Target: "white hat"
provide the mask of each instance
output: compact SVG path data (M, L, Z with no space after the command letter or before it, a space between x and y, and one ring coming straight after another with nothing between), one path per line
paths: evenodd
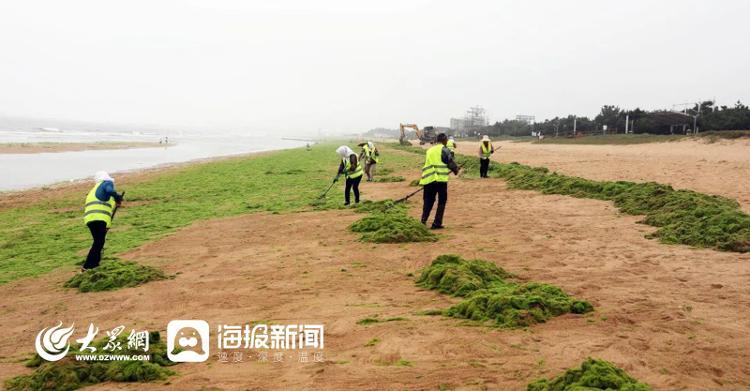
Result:
M485 142L485 141L489 142L491 141L489 137L487 135L483 135L482 140L480 141Z
M110 177L108 173L105 171L97 171L94 176L94 182L110 181L114 182L114 179Z

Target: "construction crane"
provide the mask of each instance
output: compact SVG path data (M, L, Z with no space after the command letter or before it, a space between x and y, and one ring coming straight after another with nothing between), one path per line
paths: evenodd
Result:
M400 136L399 143L402 145L410 145L410 143L407 139L405 131L406 127L407 128L413 129L419 141L420 145L427 143L434 144L436 141L436 132L432 126L428 126L423 129L425 130L420 130L416 124L400 124Z

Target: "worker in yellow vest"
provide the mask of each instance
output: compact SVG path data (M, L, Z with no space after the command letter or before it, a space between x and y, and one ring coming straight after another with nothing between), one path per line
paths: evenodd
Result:
M457 147L455 140L453 136L450 136L448 139L446 146L450 151L453 158L454 157L455 159L455 151Z
M369 182L373 181L376 166L379 161L379 157L380 155L378 150L375 146L373 142L367 141L368 142L359 144L362 150L359 156L359 161L364 163L364 172L367 178L368 183Z
M350 205L350 192L353 190L355 198L355 203L359 203L360 199L359 186L361 180L364 172L363 166L360 163L356 154L352 149L347 146L341 145L336 151L342 159L336 177L334 178L334 182L338 181L338 179L342 174L346 177L345 188L345 206Z
M494 146L491 143L490 139L486 134L482 138L479 151L480 165L480 178L487 178L491 155L495 152Z
M83 219L90 231L93 239L93 242L81 271L89 270L99 266L101 259L101 252L104 246L107 232L111 226L112 218L116 208L120 206L122 201L122 196L115 192L114 181L105 171L100 171L95 174L94 178L95 184L88 194L85 200Z
M421 178L419 184L424 186L423 203L423 209L421 219L422 224L426 225L437 195L438 204L434 220L430 229L443 229L443 217L448 196L448 177L451 172L458 176L459 168L454 161L450 151L446 146L448 139L444 133L440 133L437 137L437 144L427 150Z

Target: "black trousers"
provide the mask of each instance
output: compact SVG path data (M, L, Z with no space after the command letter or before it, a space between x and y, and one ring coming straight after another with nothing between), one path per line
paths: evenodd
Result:
M107 232L106 222L102 221L92 221L87 224L93 238L93 242L83 267L85 269L92 269L99 266L101 259L101 252L104 246Z
M350 204L350 191L353 190L355 198L355 203L359 203L360 199L359 186L362 176L355 178L347 178L345 185L345 203L346 205Z
M437 195L438 204L434 220L432 226L442 226L442 222L448 195L448 182L433 182L424 186L423 197L423 208L421 220L422 224L426 224L434 204Z
M488 171L489 167L490 159L481 159L480 157L480 177L484 178L488 177Z

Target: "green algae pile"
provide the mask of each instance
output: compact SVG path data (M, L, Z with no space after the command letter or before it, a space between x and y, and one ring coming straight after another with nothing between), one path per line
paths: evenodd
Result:
M447 316L491 323L500 328L517 328L545 322L551 318L568 313L583 314L593 310L593 306L588 302L574 299L556 286L534 282L522 282L508 281L514 276L493 264L483 260L467 260L455 255L441 255L422 271L416 282L418 286L459 297L464 297L463 301L442 312Z
M448 254L439 256L434 260L430 266L423 269L417 281L418 286L425 288L439 291L443 293L461 297L467 296L471 293L481 289L486 289L500 284L504 284L504 280L513 277L512 275L493 263L483 260L466 260L456 255Z
M64 286L70 288L76 288L82 292L108 291L128 287L132 287L143 284L150 281L161 280L169 278L164 272L153 267L138 264L133 262L114 260L110 260L101 262L99 267L85 271L76 275L66 282Z
M417 220L408 215L403 211L396 209L383 212L372 212L367 216L355 222L349 227L352 232L361 233L361 240L366 242L383 243L426 242L437 241L437 236L432 233L422 224Z
M31 374L14 377L5 382L5 387L9 391L56 390L68 391L104 382L148 382L162 380L175 373L166 367L175 364L168 360L166 343L161 340L158 332L150 332L149 337L149 347L148 351L128 349L127 337L119 336L116 341L122 346L122 350L118 350L111 354L126 355L149 355L149 361L79 361L72 357L76 354L91 354L87 352L82 352L71 350L66 357L59 361L53 362L44 361L37 355L27 362L27 366L35 369ZM109 340L104 338L92 344L96 349L97 354L103 350Z
M588 390L592 391L599 390L640 391L652 391L651 387L638 381L630 376L624 371L613 364L603 360L588 358L582 364L580 368L570 369L563 374L550 380L542 379L529 384L526 391L579 391Z
M354 209L358 212L368 212L369 215L351 224L349 228L352 232L360 233L362 241L378 243L430 242L437 240L437 236L432 233L421 223L407 214L407 209L405 203L397 203L392 200L384 200L380 201L364 201Z
M406 204L402 202L403 203L397 203L390 199L385 199L387 200L375 201L366 200L356 205L354 210L361 213L378 212L394 212L396 211L405 213L406 209Z

